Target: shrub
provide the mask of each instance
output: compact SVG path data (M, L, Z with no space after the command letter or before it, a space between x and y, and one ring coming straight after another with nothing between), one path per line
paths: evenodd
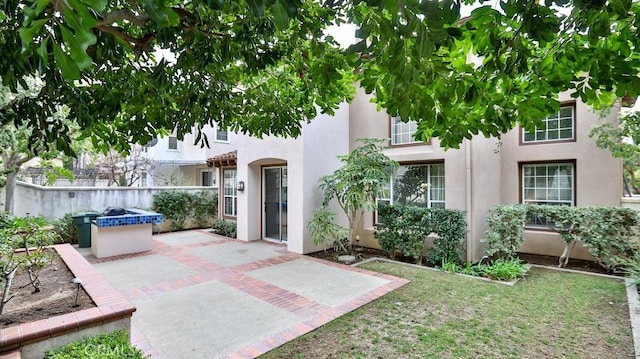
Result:
M198 226L205 226L208 220L209 219L214 217L217 215L218 201L218 195L210 191L200 191L192 195L191 200L191 210L192 216L194 220Z
M218 199L217 195L207 191L201 191L196 193L192 193L183 191L169 190L156 193L153 197L153 210L163 214L164 218L171 221L171 230L178 230L184 229L186 220L190 219L200 226L204 226L208 218L216 217L217 213L217 209Z
M45 351L45 359L73 359L77 358L96 359L108 359L112 358L133 359L141 359L145 358L142 352L129 343L129 339L127 333L122 330L110 333L106 333L91 337L84 336L81 341L73 342L61 347Z
M632 281L631 285L640 285L640 253L636 252L632 257L628 258L619 258L616 263L621 266L623 271L628 278Z
M322 206L313 211L312 220L308 223L307 227L311 233L315 245L324 245L325 249L332 245L337 246L339 251L349 252L348 248L349 244L348 237L349 233L348 229L335 223L334 219L335 215L327 206Z
M64 216L58 219L53 222L53 229L59 236L63 243L77 243L77 227L73 223L73 218L71 213L66 213Z
M417 262L421 264L424 251L424 240L432 233L436 234L433 247L427 251L427 261L435 265L445 262L458 262L463 249L463 240L466 235L466 225L464 211L435 208L426 208L410 206L394 206L382 205L378 210L379 223L376 225L375 236L383 250L390 253L393 258L395 252L399 251L405 256L414 258Z
M498 258L512 257L520 242L520 236L527 219L547 223L547 228L559 233L565 243L565 248L560 257L560 266L566 266L571 251L577 241L581 240L600 265L610 270L617 265L618 257L632 257L637 250L637 245L631 241L637 232L640 219L637 212L631 209L616 207L599 207L589 206L579 207L544 205L508 205L495 207L491 212L487 220L491 228L486 241L490 244L486 251L488 255L498 254ZM523 211L526 212L524 219L521 215Z
M219 219L215 219L213 223L212 228L213 232L227 237L233 238L237 238L237 226L236 222L227 221Z
M526 220L526 208L521 205L504 205L494 207L489 211L486 220L490 229L485 233L487 238L483 241L488 245L485 251L486 255L493 258L509 259L516 257L516 252L520 247L524 241L523 231Z

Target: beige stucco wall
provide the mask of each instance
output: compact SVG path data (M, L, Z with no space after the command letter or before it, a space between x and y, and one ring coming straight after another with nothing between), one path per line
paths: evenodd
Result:
M534 161L575 160L576 205L581 206L593 205L604 206L619 206L622 193L622 165L620 161L612 157L609 151L597 148L594 141L589 137L589 132L593 126L604 121L616 122L619 109L615 106L607 115L603 117L589 109L586 105L578 100L576 104L576 124L575 129L576 141L529 145L520 145L520 128L516 128L503 136L501 149L502 167L501 175L502 181L501 199L502 203L521 203L520 188L519 163ZM561 240L555 234L526 230L525 235L525 244L521 247L521 252L560 256L564 247ZM579 246L572 253L572 258L593 259L585 250ZM568 94L564 93L559 96L559 100L563 102L572 100Z
M432 140L432 144L389 148L385 152L389 157L399 162L427 162L443 160L445 164L445 199L447 208L467 211L468 230L467 247L467 260L479 259L483 255L484 245L481 241L486 230L486 214L491 207L501 203L520 203L519 162L537 161L576 160L576 181L577 205L620 206L622 175L621 163L605 150L598 149L588 135L592 126L602 121L615 121L619 110L615 107L603 118L589 110L587 106L578 101L576 105L576 142L520 145L519 127L505 134L499 139L476 136L470 141L466 139L458 149L445 150L439 147L437 139ZM355 139L364 137L390 138L389 116L384 112L376 111L376 105L369 101L370 97L360 89L350 108L350 149L356 145ZM525 252L559 256L562 252L563 243L552 233L526 231L526 241L521 250ZM368 215L365 220L358 244L366 246L379 247L372 233L373 215ZM571 253L573 258L592 259L585 249L579 246ZM563 102L571 100L569 94L561 94L559 99Z
M238 240L259 240L263 235L262 218L263 214L262 191L262 168L266 166L279 165L286 165L288 173L287 224L288 237L287 250L298 253L308 253L322 249L315 246L306 227L314 209L322 204L322 192L317 188L318 179L322 176L330 174L340 165L336 157L348 153L349 109L348 104L343 104L332 117L321 113L310 123L303 124L302 133L297 139L289 138L279 138L271 136L260 139L245 137L238 137L237 181L245 181L245 192L238 192Z

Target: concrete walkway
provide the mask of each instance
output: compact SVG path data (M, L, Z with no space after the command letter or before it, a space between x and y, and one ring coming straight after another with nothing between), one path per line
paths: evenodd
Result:
M97 259L86 249L79 250L105 277L137 307L132 319L132 342L153 358L253 358L285 343L367 303L405 284L407 280L287 252L284 246L263 241L243 242L215 235L206 230L198 230L154 235L152 251L139 254Z

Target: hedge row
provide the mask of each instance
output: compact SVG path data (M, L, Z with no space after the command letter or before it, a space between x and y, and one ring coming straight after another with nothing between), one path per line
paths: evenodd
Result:
M397 251L401 253L406 257L411 257L421 264L425 251L425 241L429 235L434 234L434 246L426 252L426 258L429 263L439 265L443 262L458 262L464 248L463 243L466 233L465 211L407 206L395 206L383 205L378 208L378 223L375 229L375 236L383 250L389 253L393 257Z

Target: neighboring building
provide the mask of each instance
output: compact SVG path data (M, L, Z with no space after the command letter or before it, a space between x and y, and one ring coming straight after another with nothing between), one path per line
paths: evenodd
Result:
M195 143L196 134L187 134L182 141L173 135L159 139L147 147L147 155L154 163L154 167L148 177L146 186L209 186L218 187L219 174L216 168L211 168L206 165L207 158L234 150L237 146L237 134L225 130L221 130L216 127L206 126L202 132L207 136L209 147Z
M209 166L219 171L215 175L220 186L219 212L223 218L236 221L240 240L266 239L287 242L287 249L302 254L321 249L314 245L306 227L312 213L322 202L322 194L317 185L319 178L332 172L341 165L336 156L346 154L355 147L357 138L374 138L391 139L386 155L402 164L390 186L391 198L380 198L378 202L410 204L463 210L467 212L468 232L466 247L468 260L475 260L483 255L482 239L486 230L485 218L488 210L497 204L512 203L550 203L562 205L596 205L619 206L622 194L622 166L620 160L613 158L608 151L597 148L588 135L590 128L600 121L615 121L618 112L615 108L604 118L588 110L587 106L565 94L559 95L563 106L558 113L544 120L545 127L529 133L520 128L508 132L499 139L477 136L462 143L459 149L444 151L435 138L428 144L412 142L416 124L401 122L376 109L369 96L360 89L353 102L342 106L334 116L321 115L303 127L301 136L296 139L267 137L261 140L244 136L230 136L229 152L218 151L208 159ZM532 223L527 228L524 252L559 255L563 247L562 240L539 223ZM374 213L367 217L356 244L374 247L379 246L373 237ZM585 250L576 248L572 257L589 258Z

